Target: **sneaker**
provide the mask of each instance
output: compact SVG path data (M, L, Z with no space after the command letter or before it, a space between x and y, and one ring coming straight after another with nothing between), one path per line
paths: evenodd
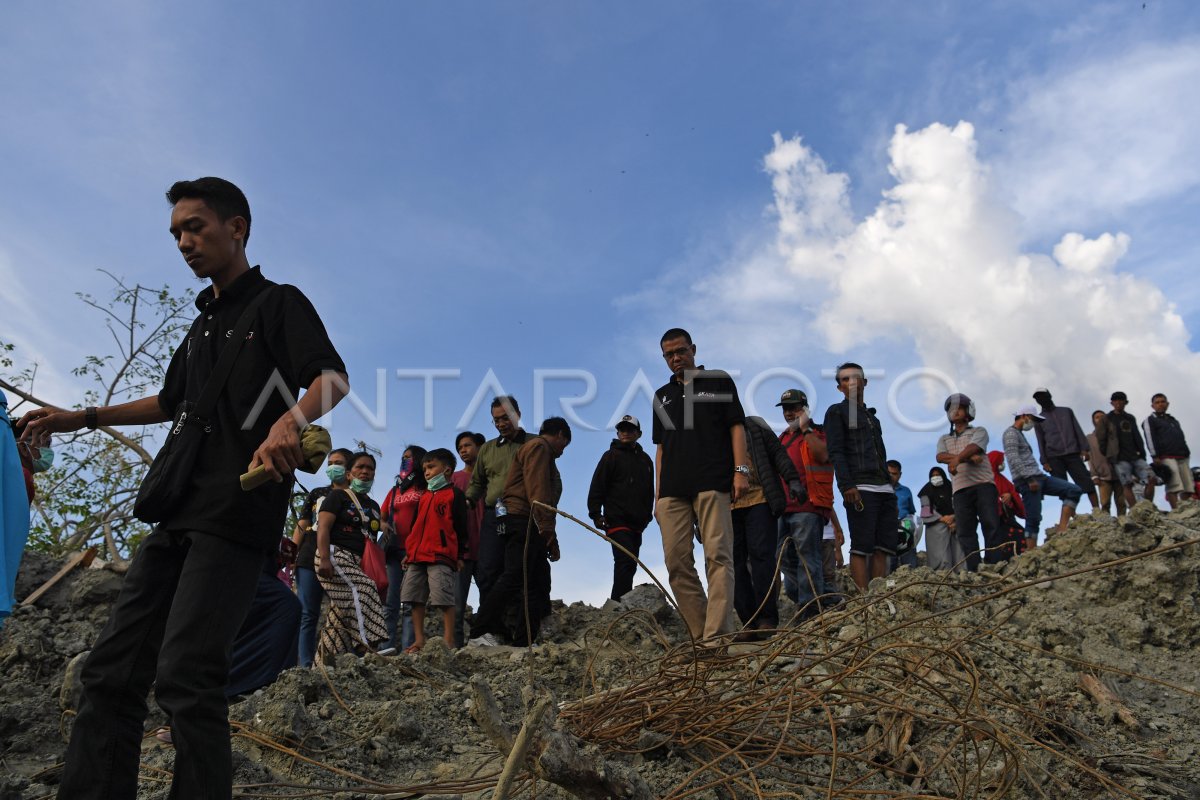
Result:
M397 649L394 647L385 647L377 650L377 655L382 656L391 656L397 654Z
M479 647L495 647L500 645L500 643L492 633L485 633L480 636L469 640L469 645Z

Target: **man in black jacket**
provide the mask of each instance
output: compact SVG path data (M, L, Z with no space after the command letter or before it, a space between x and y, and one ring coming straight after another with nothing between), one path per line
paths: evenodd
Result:
M1146 460L1146 451L1136 418L1126 410L1128 399L1124 391L1114 391L1111 396L1110 401L1113 408L1107 415L1109 421L1108 436L1115 436L1117 443L1117 456L1111 461L1115 476L1122 488L1127 506L1131 510L1136 503L1135 484L1142 485L1143 499L1152 500L1157 481ZM1102 451L1109 449L1109 441L1098 442Z
M616 544L612 546L614 565L611 599L617 601L632 589L638 563L623 548L636 557L639 553L643 532L653 517L654 501L654 463L638 442L642 434L639 419L626 414L616 425L617 438L613 440L608 451L602 455L593 475L588 496L588 510L595 527L603 531Z
M824 423L828 451L846 510L851 543L851 575L857 586L864 591L871 579L887 575L887 559L896 551L898 507L886 465L887 457L879 422L873 408L866 407L862 396L868 382L860 365L848 361L837 368L836 375L837 386L845 399L827 410Z
M779 627L777 601L779 571L777 565L778 520L783 515L787 502L783 489L785 482L793 499L803 502L807 495L797 470L774 432L762 417L746 417L744 425L751 470L748 492L731 504L734 536L735 609L746 629L738 636L744 640L754 640Z
M1142 423L1146 446L1155 465L1165 469L1166 497L1171 507L1175 508L1179 500L1191 500L1194 496L1194 483L1189 462L1190 452L1179 421L1167 412L1169 402L1165 394L1157 393L1152 398L1153 413Z

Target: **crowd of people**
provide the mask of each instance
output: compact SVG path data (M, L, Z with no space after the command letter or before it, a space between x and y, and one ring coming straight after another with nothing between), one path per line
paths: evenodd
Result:
M550 607L551 565L561 554L556 528L563 483L556 462L573 439L567 420L550 416L534 435L523 430L517 398L497 396L489 407L497 437L461 432L451 448L408 446L382 506L371 498L378 464L372 452L337 449L327 455L326 485L309 493L292 534L281 541L294 471L307 462L300 431L335 408L350 388L345 366L311 303L297 287L273 283L246 259L251 210L240 188L213 177L175 183L167 192L175 244L193 274L209 284L196 298L197 316L169 365L159 393L121 404L72 410L44 407L11 421L0 403L0 419L12 432L2 460L5 497L32 490L31 473L49 466L51 434L170 422L166 442L148 472L132 512L154 526L132 559L122 590L81 671L82 692L60 780L59 798L134 798L149 689L171 721L169 738L177 749L170 795L177 798L229 798L233 779L227 699L267 683L287 666L374 653L416 652L427 646L429 618L438 618L446 647L534 644ZM1085 436L1074 414L1041 388L1014 414L995 451L969 397L954 393L944 403L950 428L930 449L937 463L916 496L902 484L902 464L887 457L882 424L865 399L869 381L858 363L838 366L835 385L842 396L817 422L803 390L788 389L777 404L787 429L777 435L765 419L746 415L730 374L696 364L697 347L688 331L672 327L659 340L670 378L654 395L650 412L653 457L641 446L642 423L631 414L622 418L590 478L588 516L613 546L611 600L618 601L632 589L646 528L657 520L670 587L689 633L703 648L768 637L781 626L779 588L794 602L800 622L844 601L837 572L848 535L850 579L858 589L901 565L914 565L922 529L930 568L974 570L1037 545L1044 495L1061 498L1060 531L1085 495L1094 508L1127 509L1162 483L1171 506L1195 496L1187 443L1164 394L1151 398L1153 412L1139 427L1122 392L1112 393L1112 412L1093 414L1094 433ZM242 492L237 475L261 467L271 482ZM472 579L479 593L479 607L467 618L466 605ZM702 547L706 586L695 564L695 541ZM5 595L10 602L15 575L5 567Z

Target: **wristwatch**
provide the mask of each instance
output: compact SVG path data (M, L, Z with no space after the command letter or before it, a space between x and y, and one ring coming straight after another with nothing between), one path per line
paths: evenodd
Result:
M85 427L91 430L95 430L98 426L98 417L97 408L94 406L89 406L84 409L85 413Z
M740 474L744 475L748 477L750 474L750 469L749 465L738 465L734 467L734 472Z

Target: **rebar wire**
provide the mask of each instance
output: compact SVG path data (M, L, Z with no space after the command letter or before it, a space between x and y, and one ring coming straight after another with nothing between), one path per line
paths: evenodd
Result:
M1027 669L994 646L1008 643L1076 667L1138 679L1194 697L1197 692L1162 680L1043 650L999 633L1016 608L1004 598L1035 586L1097 572L1200 544L1198 537L1090 566L1025 581L949 574L903 582L888 591L853 595L841 606L795 626L772 631L768 642L737 645L731 636L703 646L692 637L675 646L650 612L632 609L582 635L587 658L579 699L562 703L557 723L613 757L680 758L691 769L661 796L682 799L717 790L739 797L914 798L999 799L1016 790L1035 797L1090 796L1139 797L1101 770L1114 759L1151 758L1137 753L1112 754L1075 725L1060 700L1023 697L1003 669L1029 680ZM500 770L457 780L406 786L369 779L323 761L301 745L277 741L242 723L232 723L232 735L342 779L342 785L319 785L289 781L235 786L235 796L296 799L348 792L394 799L481 791L495 786ZM641 627L652 646L649 653L624 646L611 634L627 626ZM623 550L603 533L558 509L551 509ZM537 795L537 782L526 772L520 786L523 795ZM670 604L678 608L666 587L638 560ZM161 781L166 772L143 764L143 777ZM974 616L967 624L958 615L970 608ZM1155 761L1156 770L1170 768L1169 762ZM330 678L329 689L343 707Z
M1001 798L1016 789L1044 798L1081 794L1138 797L1098 768L1098 744L1041 700L1018 696L1004 670L1020 676L1031 686L1028 670L995 649L1000 630L1018 608L1006 597L1042 584L1106 570L1199 544L1195 538L1097 564L1025 581L949 575L909 581L887 591L853 596L842 606L791 628L775 630L769 642L740 646L727 636L715 647L699 647L696 641L641 659L618 647L609 648L608 661L627 670L619 682L598 677L599 652L591 652L585 672L593 693L563 705L558 721L574 734L612 754L658 759L674 753L693 766L663 797L685 798L720 789L737 796L762 798L820 793L826 797ZM656 642L668 641L651 615L629 612L603 626L598 640L609 644L615 625L645 624ZM553 510L620 548L604 534L567 513ZM1125 673L1078 659L1064 659L1078 666ZM969 609L975 617L966 625L958 615ZM675 605L661 581L650 575L666 598Z

